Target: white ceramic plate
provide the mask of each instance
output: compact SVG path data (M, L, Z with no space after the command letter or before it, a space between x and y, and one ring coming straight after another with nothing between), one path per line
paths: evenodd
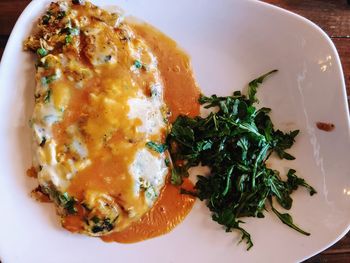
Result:
M117 4L129 13L154 25L173 38L191 55L196 76L204 93L209 95L213 93L228 95L234 90L241 89L253 78L272 69L280 69L279 73L270 78L259 91L260 103L273 109L273 119L277 126L284 130L299 128L301 133L291 153L297 157L296 161L272 164L283 173L289 167L293 168L319 191L311 198L304 189L293 194L294 204L291 211L296 223L313 234L309 237L303 236L284 225L272 214L263 219L246 219L246 228L252 235L255 246L247 253L245 245L236 246L239 236L235 233L224 233L216 223L212 222L205 206L198 202L189 216L171 233L158 238L135 244L127 245L103 242L98 239L71 234L59 227L52 205L37 203L28 196L35 184L34 180L26 177L25 172L31 164L29 120L33 106L34 68L31 56L22 51L22 42L30 32L37 17L42 13L48 1L33 1L20 17L12 33L2 59L0 71L0 161L1 165L0 184L0 256L5 263L38 262L199 262L295 262L308 258L333 244L348 231L350 220L350 158L349 119L345 88L341 66L335 47L325 33L312 23L294 14L257 1L203 0L179 0L173 1L151 0L136 0L94 1L98 6ZM334 122L336 129L329 133L318 130L315 126L316 121Z

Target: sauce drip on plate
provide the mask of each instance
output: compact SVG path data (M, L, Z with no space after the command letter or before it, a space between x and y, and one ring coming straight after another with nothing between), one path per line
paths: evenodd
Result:
M167 233L173 229L177 225L183 221L192 208L195 200L192 196L186 195L180 193L179 188L169 183L167 183L164 187L158 200L152 209L137 222L135 222L128 228L120 232L116 232L106 236L102 237L102 240L109 242L113 241L123 243L133 243L162 235ZM193 190L193 184L187 179L183 182L182 188L189 190Z
M147 24L139 24L135 23L130 25L135 33L139 35L145 41L156 56L158 60L158 67L161 73L165 88L165 101L171 112L170 122L175 121L176 117L181 114L191 116L191 117L198 116L200 112L200 107L198 101L201 92L194 78L189 57L185 52L178 47L177 43L153 27Z

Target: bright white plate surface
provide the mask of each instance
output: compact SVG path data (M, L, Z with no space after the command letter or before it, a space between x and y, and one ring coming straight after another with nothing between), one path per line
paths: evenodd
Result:
M296 161L279 163L273 166L284 173L287 167L295 168L299 175L303 177L318 190L318 194L311 198L303 189L293 194L294 202L291 212L296 223L313 234L309 237L300 235L281 223L276 217L267 215L265 219L247 219L246 228L252 235L255 246L247 253L244 245L237 246L238 234L226 233L210 219L206 206L198 202L186 220L168 235L132 245L105 243L97 239L71 234L59 227L52 206L37 203L28 196L35 184L34 180L26 177L25 172L31 163L30 144L30 130L27 124L31 114L33 104L34 68L30 55L22 51L22 43L48 2L38 0L31 3L19 19L13 31L2 59L0 70L0 161L1 165L0 184L0 256L4 263L38 262L196 262L291 262L300 261L317 253L334 243L348 231L350 220L350 159L349 120L344 81L338 55L330 39L316 26L303 18L269 5L257 1L203 0L186 1L138 0L93 1L100 5L118 4L128 13L151 23L173 38L191 55L196 76L204 93L209 95L213 93L228 95L234 90L242 89L251 79L274 68L281 70L266 82L259 91L260 103L273 109L273 119L277 126L283 130L299 128L301 133L291 153L297 157ZM333 132L327 133L314 128L317 121L330 121L337 127Z

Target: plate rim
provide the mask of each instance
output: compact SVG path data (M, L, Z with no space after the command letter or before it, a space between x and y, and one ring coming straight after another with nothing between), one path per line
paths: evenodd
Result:
M336 62L336 67L339 69L337 79L339 79L341 84L342 102L345 108L346 109L349 109L349 103L347 97L345 78L343 69L339 54L336 47L334 43L324 30L319 26L315 23L308 19L300 15L272 4L256 0L246 0L255 4L260 5L275 11L281 12L286 15L290 16L298 20L308 26L317 31L327 43L334 55L334 58ZM6 72L5 64L9 59L10 53L10 47L14 41L15 36L14 33L20 25L21 21L25 15L39 3L49 2L45 0L32 0L26 7L18 18L13 28L9 37L2 56L0 63L0 80ZM307 256L300 259L301 262L312 257L320 253L328 248L332 246L345 236L350 230L350 217L348 220L347 226L340 235L339 235L333 240L325 246L312 253ZM350 111L346 110L346 116L345 120L348 128L347 132L348 138L350 133Z

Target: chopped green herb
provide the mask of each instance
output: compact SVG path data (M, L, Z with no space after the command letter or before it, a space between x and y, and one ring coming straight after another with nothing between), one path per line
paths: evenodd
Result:
M146 198L149 199L153 200L158 197L158 196L153 186L152 185L150 186L146 189L145 194Z
M66 16L66 12L64 11L59 11L57 14L57 19L59 19L59 20Z
M176 171L175 167L172 167L171 172L171 177L170 179L172 184L174 185L178 185L182 184L183 180L181 174Z
M212 213L213 220L225 227L227 231L237 230L241 232L242 237L241 241L245 241L249 250L254 245L249 234L242 226L241 217L255 217L262 218L267 209L266 204L270 199L272 210L282 222L303 234L310 234L295 226L289 214L283 214L277 211L272 205L272 197L285 209L290 209L292 205L291 193L303 185L312 195L317 191L306 183L304 179L297 177L294 170L289 170L286 181L282 180L278 171L268 168L266 162L270 155L275 152L282 159L291 160L295 158L285 151L291 148L299 131L297 130L285 133L279 130L275 130L269 115L271 110L267 108L257 109L254 104L258 101L256 97L257 89L264 79L278 70L274 70L250 82L247 97L237 90L232 96L220 97L213 95L211 97L201 96L199 101L205 108L214 110L207 117L203 118L199 116L192 118L185 116L179 116L173 124L172 129L167 138L167 143L174 165L171 176L171 183L181 185L183 176L188 176L188 168L199 165L209 166L211 173L207 176L199 175L194 192L183 191L183 193L194 195L205 202Z
M45 25L47 25L49 22L51 18L51 15L49 14L45 14L42 18L42 23Z
M100 222L100 220L97 216L93 216L91 219L91 221L95 223L96 224Z
M51 94L51 89L48 89L45 95L44 99L44 103L49 103L50 102Z
M65 43L68 44L70 44L71 43L73 39L71 35L66 35L65 39Z
M46 56L48 53L49 52L45 49L41 47L41 49L40 47L37 51L37 54L42 57Z
M146 143L146 146L150 149L155 151L159 153L163 153L167 148L168 147L164 144L160 144L150 141Z
M57 198L59 205L60 205L65 208L66 211L70 214L75 214L76 212L75 203L77 202L73 199L75 198L70 197L66 191L65 193L61 194L58 195Z
M165 158L165 164L168 168L170 166L170 162L169 158Z
M44 77L41 78L41 82L43 85L47 85L54 81L58 79L58 76L55 74L52 75Z
M44 187L46 188L42 188L43 192L49 195L52 200L61 207L69 214L76 214L77 212L75 205L77 202L72 196L71 198L67 192L62 193L57 190L53 187Z
M114 227L114 225L118 217L112 220L109 218L104 218L102 219L96 216L93 216L91 219L87 220L87 222L91 228L91 231L94 233L107 232L111 231Z
M151 86L151 97L154 97L152 98L157 97L159 96L159 93L157 87L153 86L152 88Z
M142 68L143 65L142 64L139 60L135 60L134 65L137 69L138 69Z
M69 26L64 29L64 30L67 34L68 35L76 36L80 34L80 32L79 28L76 27L72 28Z

